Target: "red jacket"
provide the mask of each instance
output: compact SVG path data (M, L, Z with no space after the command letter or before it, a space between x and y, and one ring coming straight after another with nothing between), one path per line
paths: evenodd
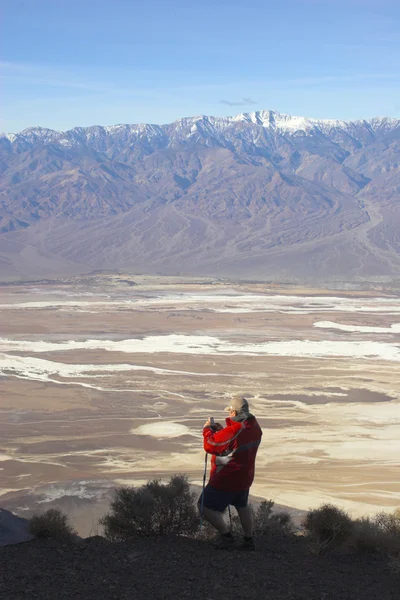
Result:
M248 419L239 422L226 418L226 427L216 432L210 427L205 427L203 431L205 451L212 455L209 484L216 489L224 491L234 492L249 489L253 482L255 469L255 459L262 435L262 431L255 417L250 415Z

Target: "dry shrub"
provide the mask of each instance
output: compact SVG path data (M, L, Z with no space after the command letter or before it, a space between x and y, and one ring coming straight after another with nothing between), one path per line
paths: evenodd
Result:
M288 512L284 511L273 513L272 510L275 503L271 500L263 500L255 511L253 508L254 522L254 537L261 537L269 534L273 532L279 534L288 534L293 533L294 527L291 516ZM242 533L242 530L239 517L235 514L232 518L233 532Z
M392 514L382 512L377 514L374 518L365 518L357 519L354 524L353 536L351 541L353 546L357 551L365 553L374 553L389 556L396 556L400 555L400 511L396 511Z
M202 524L199 528L195 536L196 539L202 541L214 541L217 535L216 529L209 523L204 519L203 520Z
M311 539L311 551L317 555L331 548L339 545L345 541L351 536L353 529L353 523L349 515L344 511L330 504L325 504L317 509L309 511L303 520L302 524Z
M287 534L293 534L296 529L291 516L288 511L281 511L271 515L270 520L270 530Z
M389 513L381 512L375 516L374 521L379 528L383 531L395 537L400 537L400 509L396 509L393 513Z
M49 538L63 540L70 540L78 534L69 523L67 515L63 514L59 509L50 509L40 515L34 515L29 522L29 532L34 536L38 538L45 539Z
M271 500L266 501L262 501L254 514L254 527L255 535L261 537L259 536L267 535L272 532L276 533L291 534L294 530L294 525L290 513L286 511L281 511L273 513L272 510L275 503Z
M268 532L271 525L272 509L275 503L271 500L263 500L254 512L254 533L256 536L260 536Z
M187 477L183 475L174 475L167 484L162 484L160 480L152 480L140 487L120 487L115 490L115 496L111 504L111 512L105 515L100 521L107 539L117 541L133 538L168 535L169 534L193 536L198 529L199 521L195 494L190 489Z

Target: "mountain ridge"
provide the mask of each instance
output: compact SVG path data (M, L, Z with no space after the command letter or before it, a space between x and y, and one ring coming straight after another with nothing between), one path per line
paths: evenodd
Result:
M281 114L276 111L260 111L228 117L188 117L166 125L149 124L77 127L62 133L44 128L29 128L21 133L0 137L0 275L10 277L36 273L40 276L58 268L80 273L105 268L131 271L215 275L280 279L391 278L400 275L400 120L386 117L355 121L319 120Z
M93 125L63 130L54 130L46 127L38 126L29 127L16 133L10 133L0 132L0 138L5 138L12 142L18 136L40 132L51 138L56 134L60 137L72 131L100 128L108 133L123 128L129 128L146 129L147 134L150 128L161 130L173 127L174 125L190 123L194 124L201 121L228 123L247 122L267 127L297 131L303 131L305 127L346 128L363 125L371 128L372 131L383 126L392 129L400 125L400 119L384 116L375 117L368 119L347 120L335 119L320 119L291 115L271 109L240 113L236 115L223 117L217 117L209 115L200 115L177 119L170 123L165 124L143 123L130 124L126 123L111 125Z

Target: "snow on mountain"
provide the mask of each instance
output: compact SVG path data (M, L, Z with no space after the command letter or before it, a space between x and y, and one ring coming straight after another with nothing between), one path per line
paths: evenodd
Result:
M162 272L277 278L389 277L400 273L400 170L399 165L400 119L384 117L350 122L286 115L271 109L225 117L199 116L183 118L169 124L121 124L105 126L78 127L61 132L35 126L19 133L0 136L0 274L12 277L41 275L82 272L107 268Z
M378 117L367 120L349 121L325 119L316 119L284 114L274 110L263 110L258 112L244 113L229 117L198 116L179 119L173 123L164 125L150 124L122 124L107 126L78 127L62 132L40 127L34 127L26 129L17 134L11 133L0 134L0 139L7 140L14 147L21 149L38 144L46 144L57 143L65 147L96 142L107 137L129 139L133 142L138 140L163 141L165 145L175 145L177 140L186 140L200 135L218 139L222 135L239 124L248 124L276 134L289 136L322 134L329 135L333 132L352 135L362 128L372 134L379 133L385 134L400 126L400 119L385 117Z

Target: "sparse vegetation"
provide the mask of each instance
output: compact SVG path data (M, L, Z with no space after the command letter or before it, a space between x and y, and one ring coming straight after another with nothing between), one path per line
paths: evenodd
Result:
M254 511L254 536L259 537L272 532L272 531L284 534L290 534L294 532L294 527L291 516L288 512L284 511L273 513L272 510L275 503L271 500L263 500L260 504ZM232 519L233 530L238 533L242 533L239 517L235 514Z
M338 545L348 539L352 535L353 529L353 522L349 515L344 511L331 504L323 504L320 508L309 511L305 517L302 524L311 539L310 550L317 555L328 549Z
M374 520L376 524L382 531L400 539L400 507L392 513L381 512L377 514Z
M103 517L99 523L103 528L105 537L112 542L145 537L173 535L192 537L205 541L215 537L215 529L206 522L199 528L200 522L197 503L197 493L191 490L187 476L183 475L174 475L165 485L158 479L149 481L141 487L120 487L115 489L115 495L110 507L110 512ZM308 512L302 523L304 531L309 540L309 548L313 554L317 555L341 546L348 552L379 555L386 558L393 573L400 573L400 508L391 513L381 512L374 517L366 517L353 520L346 512L331 504L325 504ZM270 500L263 500L254 511L254 536L260 538L273 533L280 536L291 536L296 530L289 511L273 512L274 502ZM49 509L43 514L33 516L29 523L29 532L37 538L52 538L62 540L71 540L76 533L68 521L68 517L58 509ZM232 509L232 524L234 533L242 533L240 521L236 511Z
M366 517L357 519L353 521L346 512L332 505L326 504L318 509L310 511L303 521L303 526L311 540L311 551L317 555L326 550L343 544L350 550L361 553L373 553L391 557L393 565L398 566L400 558L400 509L396 509L393 513L382 512L371 518Z
M279 531L283 533L288 535L293 534L295 530L295 526L292 520L291 514L287 511L280 511L271 515L269 523L270 531ZM265 532L268 533L268 528Z
M140 487L120 487L115 490L115 497L111 504L111 512L105 515L100 522L104 528L105 536L112 541L118 541L133 538L165 535L170 534L192 536L198 531L199 521L195 493L191 491L187 477L183 475L174 475L167 484L162 484L160 480L153 480Z
M263 500L254 512L254 535L261 535L265 533L269 528L271 524L272 508L273 510L274 502L271 500Z
M261 536L266 535L272 531L284 534L290 534L294 532L294 527L291 516L287 511L273 512L272 511L274 504L273 500L263 500L254 512L254 532L255 536Z
M199 530L199 518L197 506L197 494L191 491L187 477L183 475L175 475L165 485L159 480L152 480L140 487L121 487L116 489L110 512L103 517L100 522L104 529L105 536L111 541L119 541L132 538L169 535L169 534L195 537L201 540L206 540L215 537L215 530L206 521ZM394 562L393 569L397 568L400 551L400 509L392 513L380 513L373 518L364 518L353 520L346 512L331 504L325 504L316 509L309 511L303 520L302 525L310 542L309 547L312 553L318 555L326 551L345 544L348 551L378 554L391 557ZM289 535L294 533L295 527L289 511L273 512L274 501L264 499L254 511L254 537L262 537L271 533ZM232 524L234 533L242 533L240 521L236 511L232 510Z
M50 509L40 515L34 515L29 522L29 532L37 538L45 539L50 538L62 540L71 540L76 534L76 532L70 524L67 515L63 514L59 509Z
M379 513L373 518L365 518L357 519L354 524L354 530L352 538L352 544L355 550L359 552L370 553L377 553L383 555L396 556L400 557L400 512L398 508L394 513Z

